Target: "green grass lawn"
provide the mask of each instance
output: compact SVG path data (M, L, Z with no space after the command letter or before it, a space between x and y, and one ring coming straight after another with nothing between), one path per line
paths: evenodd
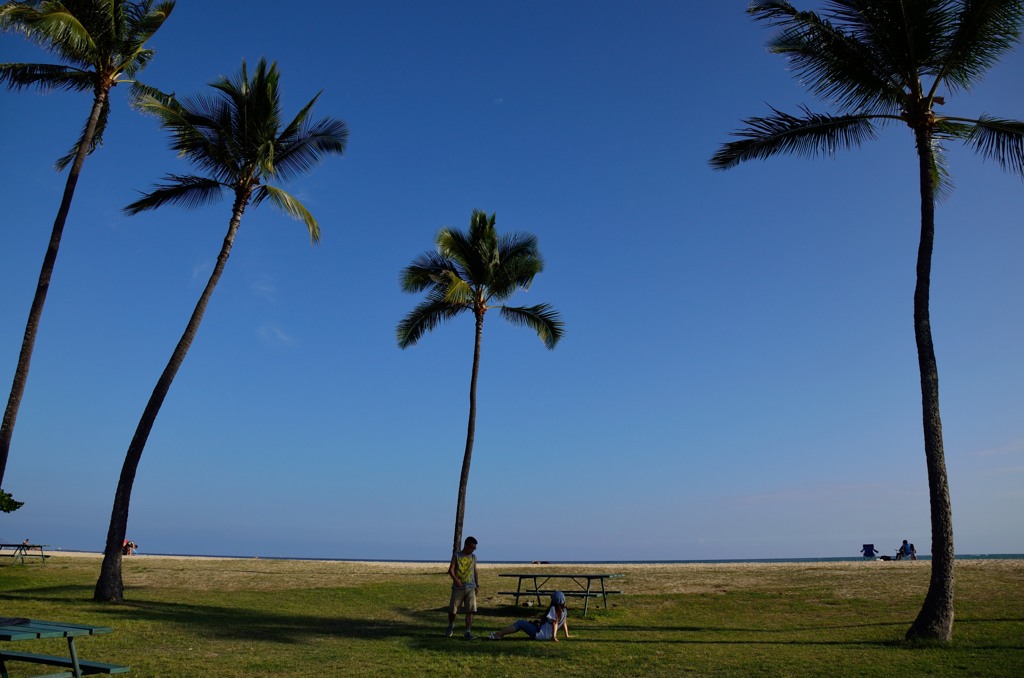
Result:
M613 587L624 589L607 611L593 605L586 619L570 600L570 640L556 643L510 638L497 642L443 637L449 586L444 564L385 564L229 559L214 560L137 557L125 559L126 602L116 606L90 601L100 559L56 555L46 564L0 565L0 616L17 616L112 626L114 634L80 639L76 645L84 659L131 664L131 676L400 676L439 675L510 676L551 675L622 676L733 675L739 676L878 675L899 672L912 675L1024 676L1024 560L965 560L957 562L957 601L954 640L950 645L911 645L902 640L924 597L930 570L928 562L900 562L591 566L586 569L626 573ZM524 570L524 566L481 565L481 599L474 629L478 637L537 611L513 607L498 573ZM66 655L64 640L4 643L8 649ZM11 678L40 674L45 666L9 664ZM544 570L571 571L580 567L542 566Z

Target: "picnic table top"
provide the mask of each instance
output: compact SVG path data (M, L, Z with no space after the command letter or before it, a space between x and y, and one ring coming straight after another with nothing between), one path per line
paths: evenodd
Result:
M0 548L9 548L7 547L16 548L20 547L29 548L44 548L50 546L47 544L35 544L13 543L0 543Z
M622 574L606 573L585 574L563 573L531 572L523 573L502 573L497 576L504 577L533 578L586 578L590 579L607 578L620 578L626 576Z
M71 637L112 633L113 629L109 627L97 626L19 618L0 618L0 640L9 641L31 639Z

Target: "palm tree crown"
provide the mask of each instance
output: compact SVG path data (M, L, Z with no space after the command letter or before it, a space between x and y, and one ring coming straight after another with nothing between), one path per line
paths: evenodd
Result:
M468 233L443 227L436 236L436 250L423 253L401 272L402 290L413 293L427 291L427 298L403 319L397 329L398 346L404 349L417 343L422 336L442 322L471 310L479 319L491 308L498 308L501 315L510 322L532 328L549 349L553 349L563 334L563 324L557 312L548 303L527 307L511 307L500 304L520 290L528 290L534 277L543 270L543 261L538 249L536 236L528 234L498 235L495 226L495 215L488 216L480 211L473 211Z
M174 0L133 2L122 0L37 0L26 2L9 2L0 7L0 28L20 32L57 56L64 64L0 63L0 82L12 89L35 88L42 92L57 91L92 91L103 98L95 131L87 141L88 152L92 152L102 141L109 114L108 90L119 84L130 83L135 93L149 90L134 79L153 57L154 51L146 47L147 42L163 24L175 6ZM58 160L57 165L61 170L72 162L84 137L84 133L67 154Z
M1024 122L982 114L971 118L942 114L935 107L945 105L946 95L969 90L985 72L1016 45L1020 37L1024 3L1019 0L828 0L822 13L799 11L784 0L757 0L747 12L778 30L768 49L788 58L796 76L814 94L837 107L840 115L814 113L804 107L801 115L790 115L774 109L771 115L745 119L748 127L735 134L742 139L723 145L710 162L715 169L726 170L750 159L765 159L779 154L828 155L877 137L877 126L900 121L914 130L927 132L932 155L931 170L934 187L941 191L949 187L943 156L943 141L959 139L1002 167L1024 177Z
M251 79L244 61L239 75L234 79L223 77L210 86L218 91L212 96L198 95L179 101L173 97L151 93L141 97L136 104L143 111L154 114L171 134L171 147L205 175L165 175L165 181L154 190L125 208L130 215L171 203L191 207L215 201L226 187L234 192L241 205L259 204L266 199L305 224L314 243L319 241L319 227L316 220L298 200L283 190L266 182L288 179L308 171L326 154L340 154L344 152L349 130L343 121L330 118L310 120L310 112L320 94L309 101L291 121L285 124L281 112L278 66L261 58Z

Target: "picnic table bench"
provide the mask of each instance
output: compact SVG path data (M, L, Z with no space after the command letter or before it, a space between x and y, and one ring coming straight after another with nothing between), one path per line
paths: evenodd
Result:
M541 596L549 596L557 590L561 590L566 597L576 597L584 599L583 617L587 614L590 598L601 598L607 610L607 596L613 594L622 594L621 590L608 590L604 580L622 578L623 574L581 574L529 572L527 573L511 573L499 574L500 577L514 577L518 579L517 591L498 591L499 595L507 595L514 596L517 607L521 598L536 598L538 606L542 604ZM576 588L555 588L551 580L571 580ZM600 583L598 589L594 582Z
M0 678L10 678L6 666L6 662L24 662L50 665L71 670L55 674L47 674L46 678L66 677L79 678L86 675L128 673L131 667L100 662L82 660L78 656L74 638L81 636L112 633L113 629L106 627L37 620L22 618L0 618L0 641L16 641L58 638L66 638L70 657L0 649Z
M21 563L24 563L25 558L39 558L45 565L46 559L50 557L44 550L50 545L38 544L30 544L20 543L18 544L0 544L0 555L11 557ZM4 549L11 549L11 553L3 553Z

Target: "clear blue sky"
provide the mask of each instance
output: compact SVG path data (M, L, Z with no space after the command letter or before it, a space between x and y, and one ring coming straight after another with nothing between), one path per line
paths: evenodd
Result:
M323 89L316 111L348 121L349 150L290 186L322 223L322 245L311 248L302 226L265 205L246 214L229 265L151 435L135 483L128 533L147 552L388 559L447 559L465 434L473 330L468 316L443 327L406 352L395 347L394 326L419 298L400 292L397 273L446 226L466 228L473 208L497 213L498 228L536 233L548 266L520 303L552 302L564 315L568 334L550 353L530 331L490 317L485 327L478 424L464 533L477 536L482 560L701 559L856 555L863 541L890 552L906 537L929 552L930 528L916 356L911 321L919 205L914 147L909 131L893 126L875 143L831 160L777 159L716 174L707 160L744 117L816 102L763 47L771 34L744 14L745 2L311 2L294 12L280 2L180 2L152 44L158 54L143 76L152 85L186 95L262 56L279 61L288 112ZM49 295L4 484L27 506L0 519L0 541L30 539L67 549L101 550L122 459L146 401L195 304L226 231L230 204L125 217L119 210L166 172L186 172L153 120L131 112L119 90L104 145L85 165ZM963 148L950 151L956 191L938 210L931 309L939 366L944 430L958 553L1024 552L1024 366L1023 183ZM51 167L75 139L89 111L89 95L0 92L4 224L0 260L0 383L6 399L38 270L65 178ZM1017 49L972 94L949 97L947 111L1024 118L1024 50ZM49 55L11 34L0 36L0 60L47 61Z

